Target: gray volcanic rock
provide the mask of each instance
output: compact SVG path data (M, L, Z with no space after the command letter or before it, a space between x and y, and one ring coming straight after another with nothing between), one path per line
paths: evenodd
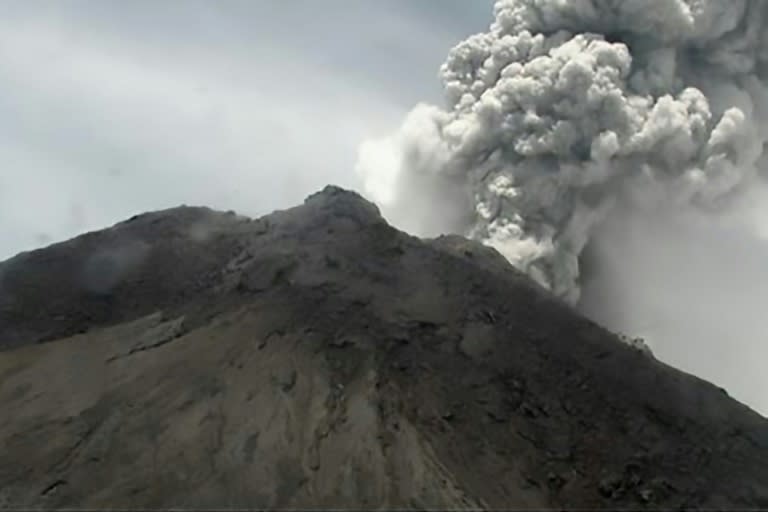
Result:
M768 507L768 421L708 383L667 366L580 316L508 265L496 251L456 236L421 241L387 226L375 207L353 193L329 186L300 206L253 220L200 208L185 207L142 215L104 230L0 263L0 441L0 506L11 508L473 508Z

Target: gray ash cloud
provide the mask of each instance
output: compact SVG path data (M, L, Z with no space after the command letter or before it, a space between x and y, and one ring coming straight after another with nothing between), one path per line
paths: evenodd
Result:
M454 47L439 71L445 91L445 105L417 104L394 135L363 143L357 163L369 196L378 202L390 220L416 232L459 231L496 248L516 266L566 300L576 303L580 295L580 258L596 229L618 207L651 211L685 209L707 212L728 208L729 201L758 179L768 135L768 33L762 30L768 13L768 2L707 0L498 0L494 7L494 19L488 31L471 36Z

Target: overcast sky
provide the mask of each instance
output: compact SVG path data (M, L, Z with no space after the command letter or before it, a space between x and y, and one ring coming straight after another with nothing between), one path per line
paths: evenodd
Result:
M341 0L262 1L254 0L200 1L192 0L28 1L4 1L0 27L0 259L90 230L105 227L139 212L185 204L205 205L255 215L290 206L329 182L356 189L359 185L353 170L358 145L364 138L391 132L417 100L440 101L437 71L450 47L468 35L485 29L491 18L491 1Z

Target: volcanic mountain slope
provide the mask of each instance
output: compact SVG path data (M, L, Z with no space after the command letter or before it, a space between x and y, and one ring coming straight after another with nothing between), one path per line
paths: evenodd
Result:
M709 383L666 366L577 314L509 266L497 252L455 236L422 241L387 226L375 207L353 193L329 186L300 206L253 220L200 208L184 207L142 215L107 229L0 263L0 502L4 507L249 508L377 507L466 508L768 507L768 421Z

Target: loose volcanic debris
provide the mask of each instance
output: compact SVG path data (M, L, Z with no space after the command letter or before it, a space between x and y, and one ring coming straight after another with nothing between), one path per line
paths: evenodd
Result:
M297 207L252 220L203 208L184 207L141 215L130 221L0 263L0 404L4 412L0 427L0 504L6 508L468 508L763 508L768 506L768 421L708 383L669 367L584 318L507 263L496 251L456 236L421 241L387 226L374 206L353 193L329 186ZM125 268L106 265L107 280L89 266L97 255L120 255L123 247L130 248Z

